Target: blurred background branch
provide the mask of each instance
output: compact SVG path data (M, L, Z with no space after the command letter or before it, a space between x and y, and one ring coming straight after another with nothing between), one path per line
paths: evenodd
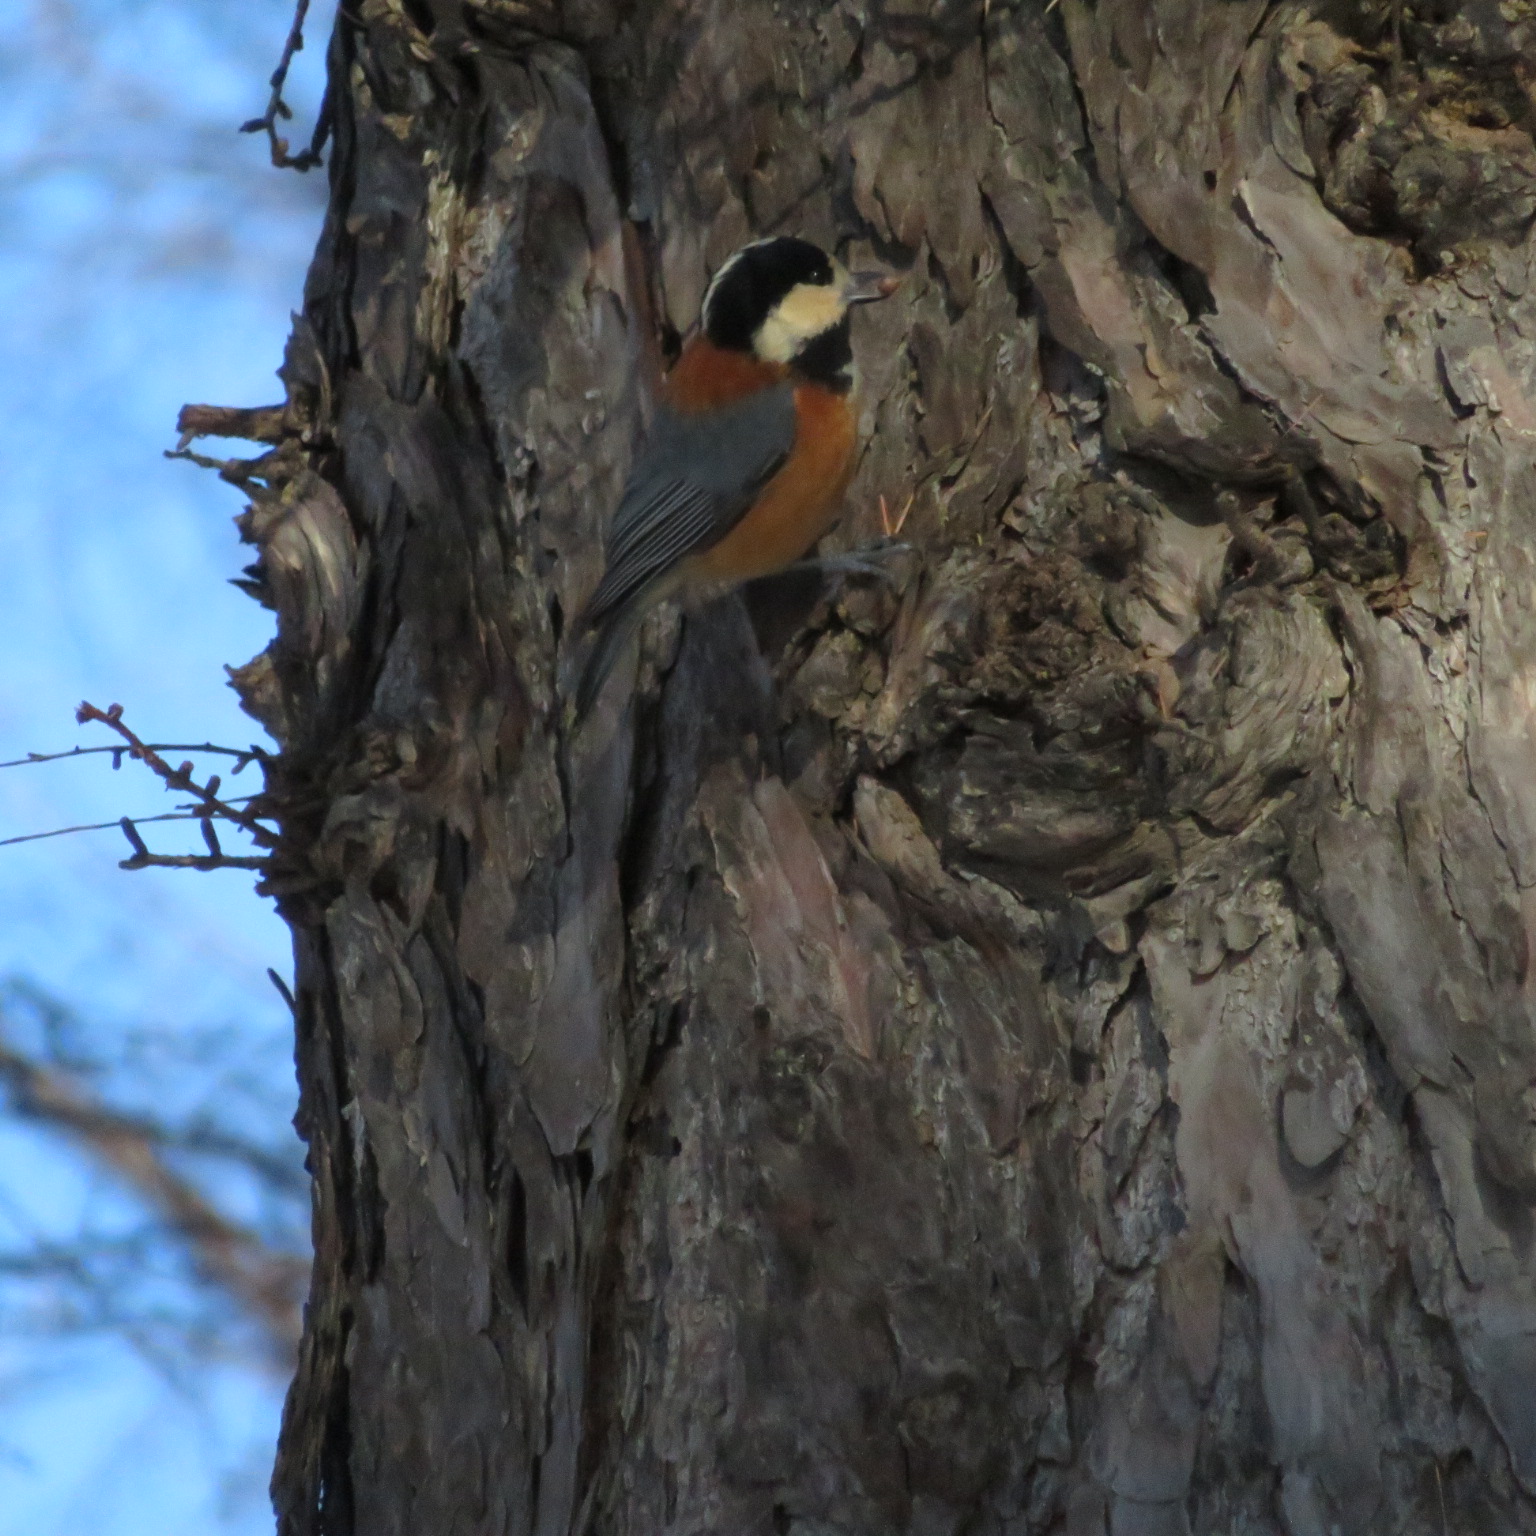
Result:
M262 1331L275 1368L289 1370L297 1343L308 1260L301 1248L279 1246L268 1236L222 1211L177 1159L199 1158L234 1165L247 1177L263 1184L271 1197L304 1207L308 1185L292 1148L286 1156L274 1146L254 1142L218 1123L215 1109L179 1128L143 1114L128 1114L107 1106L79 1075L20 1050L13 1041L12 1001L22 993L12 984L0 1008L0 1076L12 1114L65 1134L139 1198L152 1222L129 1240L120 1235L91 1239L82 1232L67 1246L46 1240L0 1250L0 1271L17 1278L67 1280L97 1295L93 1249L117 1264L145 1254L146 1245L169 1240L182 1248L199 1283L222 1292L244 1320Z
M66 1004L14 978L0 985L0 1107L8 1115L66 1140L111 1184L110 1199L84 1201L68 1219L28 1217L20 1201L0 1199L0 1322L49 1317L56 1327L123 1330L160 1362L175 1361L182 1370L213 1346L222 1355L255 1355L282 1379L292 1366L307 1275L308 1183L297 1142L277 1115L250 1115L253 1084L217 1070L219 1056L230 1043L211 1031L191 1040L173 1024L140 1033L137 1049L120 1050L117 1061L103 1060L88 1044L98 1033ZM156 1055L199 1067L207 1095L177 1112L147 1107L143 1071L147 1039L158 1039ZM113 1101L113 1088L139 1102L130 1108Z

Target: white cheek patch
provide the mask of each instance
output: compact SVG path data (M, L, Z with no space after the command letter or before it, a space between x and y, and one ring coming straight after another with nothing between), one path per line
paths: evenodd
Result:
M806 343L835 326L841 321L846 307L840 283L828 284L799 284L777 305L760 327L754 339L754 351L765 361L788 364L802 350Z

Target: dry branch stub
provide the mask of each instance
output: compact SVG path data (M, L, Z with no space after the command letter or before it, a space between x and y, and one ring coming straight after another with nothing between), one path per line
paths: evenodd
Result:
M268 879L295 931L301 1120L316 1181L315 1280L273 1487L283 1532L516 1531L862 1533L1536 1531L1536 1131L1530 966L1536 827L1531 781L1536 373L1524 182L1531 159L1527 6L1147 0L804 6L369 4L342 12L332 44L333 202L285 365L282 409L200 418L196 430L259 429L271 452L225 472L251 490L252 588L278 615L274 646L232 676L281 744L265 802L282 826ZM601 532L646 416L649 362L689 327L709 273L745 238L786 229L904 270L902 297L857 322L867 446L850 495L848 545L899 513L917 556L884 581L758 590L648 627L634 693L568 739L556 692L567 625L598 576Z

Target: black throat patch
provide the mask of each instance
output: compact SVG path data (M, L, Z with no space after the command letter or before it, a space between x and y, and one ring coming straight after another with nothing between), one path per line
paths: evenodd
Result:
M793 359L790 365L793 374L840 394L847 393L852 387L852 354L849 316L845 314L840 322L812 339Z

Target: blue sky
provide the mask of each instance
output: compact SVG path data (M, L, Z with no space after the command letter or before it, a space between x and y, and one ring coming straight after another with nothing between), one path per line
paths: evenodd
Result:
M269 168L264 139L233 131L260 110L291 16L291 0L34 0L0 8L0 443L0 758L105 740L72 722L79 700L123 704L126 718L149 739L244 744L264 740L225 684L223 664L244 662L270 638L270 616L227 582L250 558L232 529L242 498L209 473L164 458L182 402L253 405L280 398L274 375L323 209L323 171L302 176ZM279 1141L294 1098L288 1019L265 971L289 972L287 933L244 872L120 872L121 834L100 832L0 849L0 978L20 979L64 1000L84 1021L112 1101L186 1116L210 1109L266 1140ZM283 1386L229 1330L210 1325L202 1349L160 1349L60 1314L56 1296L0 1285L0 1536L88 1536L271 1531L264 1491ZM0 1118L0 1252L80 1232L132 1234L143 1216L114 1182L55 1136ZM0 837L169 809L171 800L145 771L97 758L0 772ZM320 4L290 92L296 138L307 134L318 100L329 7ZM177 1319L188 1310L176 1256L162 1255L142 1294ZM144 829L153 848L197 847L196 832L175 825Z

